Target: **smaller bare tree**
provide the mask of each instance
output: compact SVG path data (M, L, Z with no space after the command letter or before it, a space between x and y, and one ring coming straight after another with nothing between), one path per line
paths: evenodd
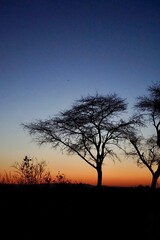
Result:
M133 132L133 135L127 135L129 136L129 140L131 144L132 147L130 151L128 153L126 150L127 155L132 156L137 160L137 166L142 168L145 167L149 170L152 175L151 188L156 188L158 179L160 175L160 150L158 146L157 145L157 141L156 136L152 135L151 137L145 138L141 135L142 136L136 135L135 136Z
M148 96L142 96L138 97L135 105L136 113L137 109L141 120L142 125L140 127L132 128L129 126L125 134L130 143L133 148L129 155L133 155L137 157L138 166L143 166L147 167L150 172L151 172L152 176L151 188L156 188L158 179L160 176L160 83L156 83L149 87L148 88ZM146 137L146 128L150 130L152 126L153 129L150 136L148 134Z
M21 163L17 162L15 162L13 166L12 166L15 170L17 181L18 183L27 184L37 184L47 182L45 183L50 183L51 181L51 175L49 171L46 171L46 162L44 161L39 162L36 160L29 158L26 155Z

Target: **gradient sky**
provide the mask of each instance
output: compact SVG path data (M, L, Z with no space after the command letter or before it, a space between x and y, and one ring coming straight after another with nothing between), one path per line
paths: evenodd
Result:
M40 147L36 145L28 134L22 128L20 124L30 122L36 119L44 119L70 107L76 99L99 92L101 94L116 93L123 98L127 99L131 110L136 97L145 94L148 86L155 82L159 81L160 71L160 0L34 0L0 0L0 109L1 113L0 132L0 166L2 173L6 170L12 170L11 166L16 161L22 161L25 155L46 161L55 176L59 170L66 175L69 179L96 184L97 178L96 171L76 156L68 156L58 150L54 150L48 145ZM121 163L106 159L103 171L103 183L113 185L125 185L150 184L151 176L147 169L139 169L135 161L124 159Z

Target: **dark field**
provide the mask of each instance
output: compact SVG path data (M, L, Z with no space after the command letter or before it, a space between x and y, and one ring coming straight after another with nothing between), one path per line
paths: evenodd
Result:
M100 189L86 185L59 185L49 186L24 186L0 185L1 221L1 239L26 239L30 240L41 239L89 239L93 238L110 240L115 239L123 239L160 240L160 189L155 189L154 191L147 187L125 188L104 187Z

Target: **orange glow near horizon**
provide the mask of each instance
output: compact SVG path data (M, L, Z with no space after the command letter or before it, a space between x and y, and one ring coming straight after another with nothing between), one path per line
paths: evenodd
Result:
M141 185L146 186L151 184L152 176L148 169L145 167L140 169L136 164L136 162L131 159L121 161L121 162L117 161L113 162L111 159L106 159L103 166L102 171L102 184L108 186L116 186L129 187L129 186L133 187ZM47 159L49 159L47 162L46 160L47 166L46 170L49 170L54 180L58 173L64 174L65 178L74 183L84 183L93 185L97 185L97 171L77 156L71 156L55 153L53 156L53 149L50 156L49 153ZM3 175L7 172L13 172L13 169L8 167L5 171L1 169L0 176L1 174L1 180ZM37 157L38 161L45 159L43 158ZM157 184L160 185L160 179Z
M151 174L147 168L146 167L142 168L139 168L133 160L124 160L121 162L117 161L113 162L112 160L106 159L106 161L104 161L104 165L102 169L102 184L108 186L118 186L127 187L129 186L133 187L141 185L146 186L150 186L152 178ZM97 183L97 171L92 167L78 157L69 157L67 158L71 158L66 160L66 155L61 158L62 163L60 172L65 174L66 178L70 180L74 183L84 183L94 185L98 184ZM58 171L53 167L52 166L53 171L52 172L53 176L55 176L56 175ZM159 185L160 181L158 181ZM69 165L68 163L69 160Z

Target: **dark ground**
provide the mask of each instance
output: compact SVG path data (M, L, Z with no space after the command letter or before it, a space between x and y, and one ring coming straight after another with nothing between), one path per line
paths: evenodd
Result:
M96 187L85 185L59 185L49 186L36 186L0 185L0 204L1 210L0 219L1 217L0 233L1 239L29 240L50 239L88 239L94 238L110 240L117 239L123 239L160 240L160 189L151 190L149 187L125 188L105 187L98 189Z

